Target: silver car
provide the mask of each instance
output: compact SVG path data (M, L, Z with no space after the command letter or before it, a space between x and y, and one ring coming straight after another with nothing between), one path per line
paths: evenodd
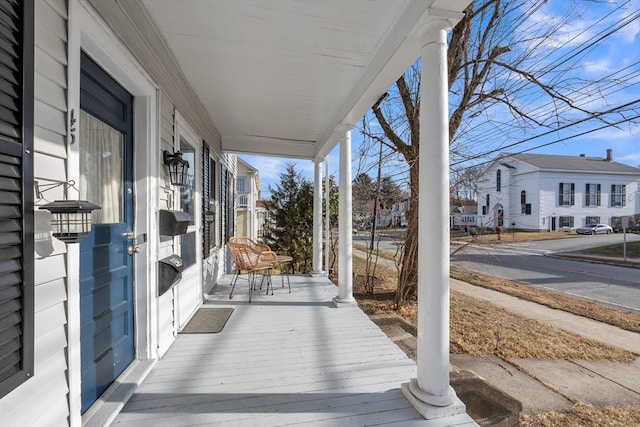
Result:
M577 228L576 231L577 234L589 234L593 235L598 234L609 234L613 232L613 228L605 224L597 224L593 225L589 225Z

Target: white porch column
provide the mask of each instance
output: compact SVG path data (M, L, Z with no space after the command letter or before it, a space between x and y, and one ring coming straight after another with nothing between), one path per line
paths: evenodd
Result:
M322 268L322 199L323 193L322 170L322 160L314 160L314 189L313 212L313 247L312 270L311 276L320 276L324 275Z
M325 241L324 266L326 274L329 274L329 268L330 238L330 229L331 225L330 220L330 185L329 168L328 157L325 160L325 203Z
M422 35L422 57L420 125L418 239L418 302L417 379L402 385L402 391L421 414L428 419L444 417L465 413L465 406L457 397L449 382L449 231L448 223L449 189L449 156L447 58L447 30L452 25L446 20L438 20L425 26Z
M351 306L356 304L353 294L352 285L352 188L351 165L351 133L350 130L346 132L345 138L340 144L339 177L339 220L338 255L339 259L338 286L338 295L334 299L334 303L337 307L346 306Z

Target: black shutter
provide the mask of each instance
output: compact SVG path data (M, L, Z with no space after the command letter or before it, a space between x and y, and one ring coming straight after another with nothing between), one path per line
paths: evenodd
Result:
M203 258L208 258L210 251L210 242L211 224L207 219L207 214L209 210L211 189L210 186L210 159L209 155L210 151L206 143L203 140L203 199L202 203L203 225Z
M33 0L0 0L0 399L33 375L34 353L34 323L33 186L33 59L34 43L33 39L34 5Z
M610 196L611 200L610 201L610 205L611 207L615 206L615 185L611 185L611 191Z
M590 206L590 194L591 184L585 184L585 206Z
M575 205L575 185L576 184L572 183L570 185L570 205L573 206Z
M227 240L224 231L224 226L225 218L224 211L226 208L226 182L224 178L225 176L225 168L221 166L220 168L219 197L219 219L220 217L219 226L219 232L221 239L221 244L226 244Z
M626 206L626 185L622 185L621 188L621 204L622 206Z
M600 206L601 204L601 184L597 184L596 188L596 192L597 196L596 195L597 201L597 206Z
M558 202L559 206L562 206L564 204L563 195L563 183L560 183L559 186L559 197Z

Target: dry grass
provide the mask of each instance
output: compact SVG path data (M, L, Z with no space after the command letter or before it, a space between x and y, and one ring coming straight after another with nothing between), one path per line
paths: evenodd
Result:
M500 240L497 239L497 235L492 232L483 233L472 236L462 237L455 237L457 241L480 243L486 242L495 244L533 241L559 239L580 237L577 234L568 232L511 232L505 229L501 236Z
M633 332L640 333L640 315L622 311L589 301L576 298L528 285L519 284L515 282L451 266L451 277L479 286L495 290L530 301L534 302L615 326ZM379 250L379 257L394 260L394 254L389 251ZM366 250L365 245L353 245L357 249ZM397 282L391 282L390 286L394 291ZM543 234L541 233L520 233L524 234ZM395 280L395 269L392 276Z
M640 426L640 406L628 407L606 407L602 408L584 404L578 404L569 411L561 412L548 412L521 416L520 427L573 427L596 426L621 427Z
M451 292L450 323L450 351L456 353L466 353L477 356L493 354L506 359L516 358L607 360L626 362L636 359L633 353L621 350L575 335L560 330L548 325L495 306L490 303L473 298L457 292ZM393 299L397 283L395 270L378 266L374 294L364 292L364 260L354 256L354 295L363 311L369 315L394 313L399 315L414 325L417 325L417 304L415 300L398 309L394 305Z

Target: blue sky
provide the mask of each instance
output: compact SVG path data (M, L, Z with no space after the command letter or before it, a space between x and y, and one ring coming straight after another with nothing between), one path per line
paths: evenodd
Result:
M530 17L530 26L526 34L513 33L515 37L531 37L531 32L544 31L553 26L558 26L550 39L545 39L543 44L548 53L543 59L550 65L567 60L574 63L573 69L561 77L567 80L579 78L594 81L609 77L617 78L616 84L606 86L603 92L586 90L576 95L574 101L590 111L606 111L640 99L640 0L611 0L589 1L549 0L543 7L533 12ZM543 137L532 137L547 132L547 128L520 134L511 133L489 149L478 149L476 163L487 161L501 151L538 153L577 156L581 154L597 157L604 157L608 148L612 148L615 161L640 168L640 125L624 122L625 117L637 116L640 109L640 103L633 105L635 111L616 112L603 117L610 123L623 122L615 126L605 127L605 122L595 121L552 132ZM268 197L268 186L279 183L279 175L290 161L296 164L296 169L309 179L313 180L313 163L307 160L241 155L243 159L259 170L262 195ZM352 130L353 163L353 176L358 172L357 152L362 140L360 131L356 128ZM338 176L338 146L329 154L329 173ZM395 165L389 163L382 174L395 176L400 182L404 179ZM520 100L523 106L545 108L536 105L536 98ZM497 108L487 113L487 117L501 117L505 112ZM472 128L483 129L483 123L469 122ZM495 128L489 131L485 128L482 132L492 132L491 136L497 134ZM562 21L563 16L571 16L570 20ZM371 170L370 175L375 177L375 170ZM487 120L481 116L475 120Z

